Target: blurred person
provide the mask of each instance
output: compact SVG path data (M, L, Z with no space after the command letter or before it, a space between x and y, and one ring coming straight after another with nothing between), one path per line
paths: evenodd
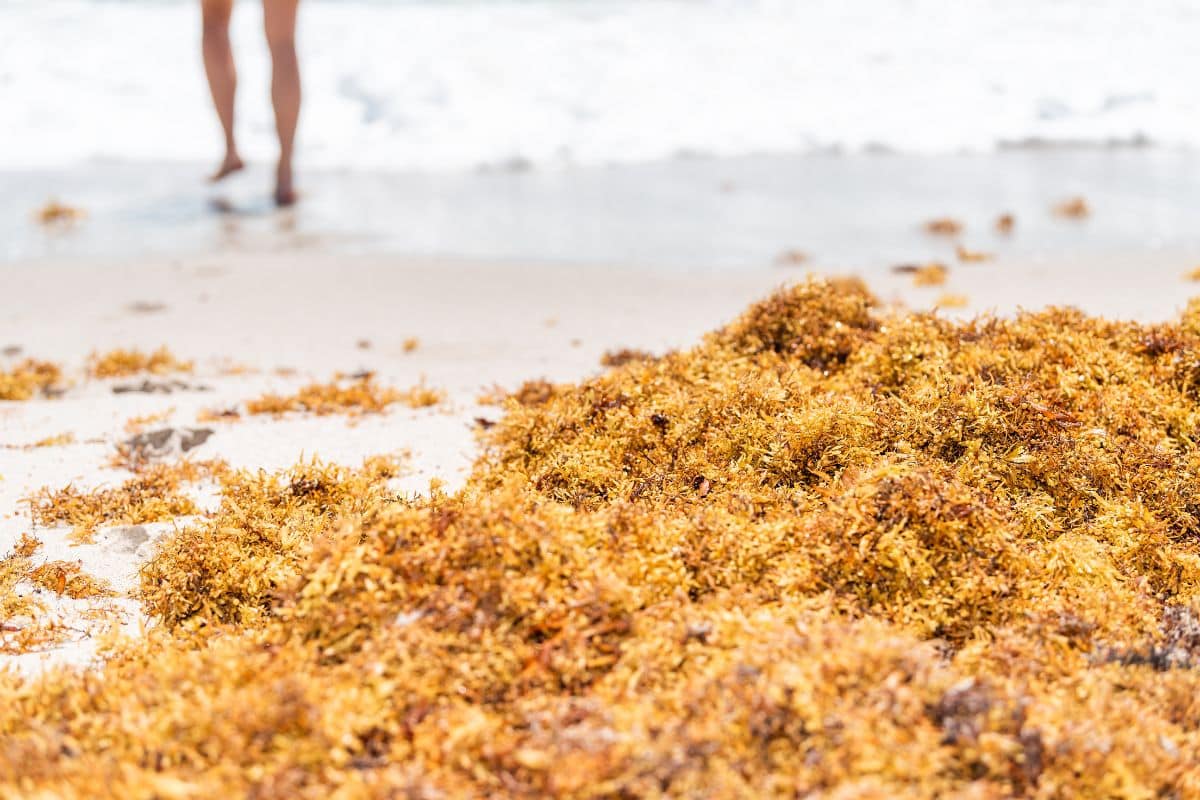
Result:
M272 62L271 95L280 147L274 198L278 206L290 206L297 198L293 183L293 148L301 101L301 85L295 41L296 20L299 0L262 0L265 32ZM225 137L225 154L222 162L210 179L216 182L245 167L237 149L234 128L234 114L237 76L229 33L234 0L201 0L203 28L202 45L205 70L214 103Z

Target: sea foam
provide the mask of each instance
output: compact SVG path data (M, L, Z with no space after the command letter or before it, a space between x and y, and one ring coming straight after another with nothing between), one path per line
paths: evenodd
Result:
M1133 0L960 0L396 0L304 0L300 34L305 86L301 147L306 166L437 170L624 163L688 157L831 151L974 152L1027 143L1195 145L1200 141L1194 41L1200 40L1200 13L1187 2L1159 1L1152 12ZM198 4L190 0L10 0L0 5L0 103L4 116L0 168L67 166L87 159L213 161L220 142L200 63ZM240 68L239 131L246 154L260 159L274 153L268 63L257 2L238 4L233 30Z

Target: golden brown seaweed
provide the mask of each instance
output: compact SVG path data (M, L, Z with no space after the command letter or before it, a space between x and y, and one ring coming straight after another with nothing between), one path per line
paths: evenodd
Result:
M859 283L811 281L771 296L690 350L625 364L589 381L504 400L506 415L482 433L486 451L462 492L406 501L386 492L386 463L349 471L307 464L277 475L226 475L220 512L167 539L143 571L141 593L159 623L142 639L114 643L95 672L53 671L33 681L0 675L0 786L22 793L123 796L380 797L1198 797L1200 786L1200 482L1200 317L1194 304L1178 322L1149 326L1095 319L1066 308L958 323L927 314L885 314Z

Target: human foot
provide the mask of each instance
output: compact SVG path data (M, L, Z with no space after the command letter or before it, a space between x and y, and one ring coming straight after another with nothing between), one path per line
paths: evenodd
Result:
M278 207L287 207L295 204L298 199L298 195L294 189L292 182L292 176L290 168L281 166L277 172L277 179L274 197L275 202Z
M227 154L224 160L215 173L210 176L209 181L215 183L236 172L244 169L245 165L237 154Z
M280 187L276 189L274 199L277 206L281 208L292 206L299 200L299 194L292 189L285 189Z

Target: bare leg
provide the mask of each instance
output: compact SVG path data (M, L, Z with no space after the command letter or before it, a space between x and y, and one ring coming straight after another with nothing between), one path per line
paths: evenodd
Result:
M211 177L213 181L219 180L233 172L242 169L244 165L237 151L234 133L234 112L237 77L229 35L229 27L233 4L233 0L201 0L203 32L202 47L205 68L214 104L225 136L225 153L222 163Z
M292 166L294 142L301 101L301 85L295 41L298 0L263 0L265 29L272 61L272 98L280 147L275 196L276 203L281 206L291 205L297 198L294 188Z

